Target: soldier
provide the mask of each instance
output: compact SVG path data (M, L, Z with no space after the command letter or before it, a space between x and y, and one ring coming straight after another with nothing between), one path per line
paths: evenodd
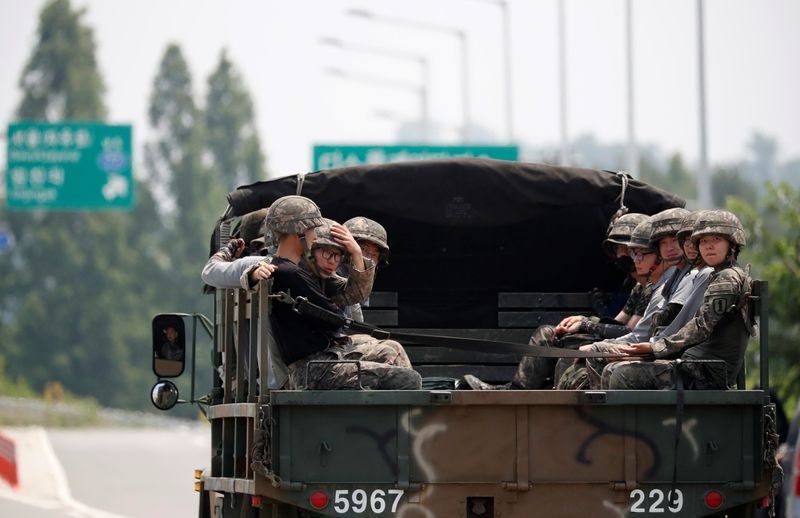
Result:
M629 253L628 245L633 231L638 224L648 219L647 215L635 213L628 213L613 221L609 227L607 239L603 242L603 248L607 255L613 259L618 268L627 273L636 281L622 310L614 317L613 322L603 322L603 319L589 318L582 315L568 317L564 319L556 326L554 331L556 336L560 337L566 334L576 333L596 335L601 338L610 338L623 335L630 331L636 324L643 314L648 302L644 290L647 277L638 274Z
M202 280L210 286L221 289L230 288L251 289L251 281L257 281L268 277L273 268L269 266L269 259L265 259L261 254L265 244L266 217L268 209L261 209L244 215L240 229L241 239L232 239L218 251L210 257L203 269L201 275ZM248 245L251 251L250 256L240 257ZM258 252L254 252L253 248L258 248Z
M293 388L328 389L352 389L361 386L378 389L420 389L421 377L413 370L405 352L399 343L389 340L374 340L354 346L349 340L337 340L335 336L339 326L335 323L317 319L295 312L290 304L276 303L269 318L281 359L288 365L288 387ZM290 293L294 297L302 296L323 309L336 313L340 310L321 289L314 277L298 266L302 261L311 262L311 246L316 235L314 230L324 224L318 208L310 199L299 196L285 196L272 203L267 220L268 229L278 238L278 248L272 264L278 267L272 274L274 291ZM331 235L351 253L351 268L364 271L371 262L365 263L360 248L345 227L331 224ZM309 364L313 361L332 362L328 363Z
M691 389L733 389L742 366L749 335L753 333L753 323L749 308L749 297L752 281L748 273L739 267L736 260L740 251L746 244L744 229L736 216L728 211L716 210L703 212L698 218L694 231L691 236L705 263L714 269L702 306L693 319L674 334L660 339L653 343L645 342L620 347L620 352L626 354L652 353L657 360L650 362L623 361L610 364L603 372L602 386L612 389L670 389L675 387L679 374L684 387ZM667 359L680 356L680 364Z
M359 216L347 220L344 224L350 231L361 249L364 256L372 260L374 264L379 266L387 263L389 254L388 237L385 228L377 222L368 218Z
M266 255L265 239L266 227L266 219L268 208L263 208L245 215L242 219L239 231L239 235L246 248L247 255L254 256L261 256Z
M170 325L165 328L163 332L165 336L165 340L158 349L158 358L167 360L182 361L183 359L183 350L177 342L179 337L179 333L175 326Z
M588 318L582 315L566 317L556 326L544 325L537 328L529 339L529 345L539 347L560 347L575 348L583 344L623 335L631 331L641 317L647 304L643 286L648 276L638 274L635 268L631 269L632 262L628 256L631 233L638 224L650 218L642 214L629 213L621 216L610 224L606 239L603 243L603 249L623 271L630 274L637 282L631 292L625 305L612 322ZM552 377L557 359L550 358L526 356L520 362L514 377L511 382L501 385L492 385L484 382L473 375L464 375L464 381L472 390L517 389L542 389ZM628 261L621 260L627 256Z
M698 272L686 261L677 235L685 218L691 214L688 210L681 208L673 208L660 212L652 217L651 247L655 249L659 260L667 266L674 266L666 281L662 290L663 299L653 315L652 319L650 336L670 323L680 310L693 284L693 279Z
M362 300L369 296L374 278L374 263L367 258L363 258L365 268L361 269L354 267L353 261L349 261L344 270L346 277L341 276L337 272L349 248L354 251L358 246L348 229L335 221L327 218L322 218L323 224L315 229L316 236L311 248L312 253L310 262L301 262L300 267L306 270L318 279L323 290L339 308L345 309L357 301ZM340 232L339 237L334 236L334 227Z
M668 209L653 216L635 228L628 246L639 274L648 275L650 281L647 287L648 304L643 316L630 333L616 338L581 346L580 350L596 352L618 352L620 345L641 342L650 338L654 332L654 325L659 324L667 325L669 316L661 314L669 300L664 288L667 282L678 273L682 258L682 252L677 243L676 235L683 218L689 212L682 209ZM608 361L603 358L594 358L582 363L564 359L559 360L556 370L556 387L560 389L583 389L591 385L595 389L600 383L600 374ZM681 291L681 297L685 297L685 291ZM662 316L659 322L657 315Z
M673 279L678 278L679 285L674 294L670 298L665 310L666 316L663 321L667 326L659 326L656 317L654 317L654 334L649 341L651 342L674 333L686 324L695 314L700 307L713 269L705 264L692 243L692 239L686 239L687 233L690 237L698 217L705 211L696 211L686 215L677 234L684 254L685 261L689 267L684 269L681 276L676 275ZM675 314L673 318L669 313Z
M358 216L347 220L344 224L351 232L362 250L364 257L369 258L377 267L387 264L389 251L387 232L384 227L377 222L365 217ZM367 307L369 304L369 298L365 299L344 308L346 316L358 322L364 322L362 307Z

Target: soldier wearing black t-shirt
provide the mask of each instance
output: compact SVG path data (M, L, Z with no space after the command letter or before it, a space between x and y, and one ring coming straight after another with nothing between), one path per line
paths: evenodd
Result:
M422 377L413 370L405 352L399 343L389 340L373 340L356 345L347 337L336 337L337 325L294 312L288 304L277 303L273 307L270 321L275 340L283 360L288 366L288 388L329 389L352 389L360 386L377 389L420 389ZM286 196L275 201L271 206L267 220L268 227L278 239L278 248L272 263L278 267L272 273L274 293L284 291L294 297L304 296L312 303L334 313L341 311L322 290L319 282L311 272L319 274L319 268L310 249L316 236L314 228L324 225L318 207L309 199L299 196ZM362 271L368 269L360 248L346 228L338 224L333 224L330 231L332 237L350 253L353 267ZM302 260L312 272L299 267ZM312 361L332 362L308 365Z

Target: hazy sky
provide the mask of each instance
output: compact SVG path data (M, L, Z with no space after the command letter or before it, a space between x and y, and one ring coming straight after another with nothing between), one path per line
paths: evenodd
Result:
M391 143L399 123L375 112L391 112L411 122L419 115L419 98L411 91L349 80L325 74L326 67L340 67L350 73L420 85L420 68L415 62L341 50L319 44L320 37L331 36L358 44L423 55L430 61L430 117L444 128L442 143L455 143L461 118L461 71L456 37L369 21L343 14L351 6L387 15L464 29L468 35L471 119L503 141L505 137L503 70L500 8L485 0L310 0L275 1L237 0L72 0L88 10L85 20L95 29L100 67L108 88L106 99L112 123L133 123L136 142L148 139L146 112L152 81L167 43L178 42L189 60L199 100L205 93L205 83L224 46L246 80L256 103L258 125L273 174L284 175L309 169L313 143ZM709 150L712 161L735 160L745 155L745 145L754 129L778 138L781 159L800 156L800 71L796 54L800 48L800 2L793 0L707 0L705 5ZM634 0L635 127L639 141L683 152L691 161L697 156L696 0ZM624 0L566 0L569 134L593 133L602 141L624 141L626 134L624 28ZM509 0L511 19L514 124L516 141L529 145L557 144L560 132L558 109L556 0ZM5 127L21 97L16 83L31 50L42 0L0 0L0 124Z

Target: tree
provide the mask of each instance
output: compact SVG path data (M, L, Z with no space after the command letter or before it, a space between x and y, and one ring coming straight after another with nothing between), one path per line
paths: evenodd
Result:
M160 181L174 202L174 208L169 216L167 232L171 273L179 275L176 279L177 291L182 292L175 302L192 303L198 293L199 273L208 255L207 242L216 218L224 208L225 192L222 181L204 159L204 146L206 135L202 114L194 101L190 71L179 46L170 44L161 60L150 98L149 120L157 137L147 145L146 157L149 174Z
M147 394L132 392L132 384L143 380L148 369L147 350L141 346L148 342L150 307L147 281L153 274L147 258L147 243L142 224L158 227L146 185L139 184L139 203L134 213L34 212L15 212L8 215L18 242L3 268L8 284L0 295L6 329L3 338L10 371L23 373L32 386L40 390L48 381L61 381L68 390L78 394L94 396L103 403L121 406L145 405ZM40 15L37 42L19 82L25 93L16 113L19 119L48 120L103 120L107 112L102 99L104 90L102 78L97 66L92 30L81 21L85 11L72 9L69 0L53 0L45 5Z
M733 196L744 200L751 204L755 204L757 200L757 191L754 184L744 178L741 173L741 167L735 165L731 166L723 166L715 167L712 175L711 182L712 201L715 207L725 207L727 198Z
M242 78L228 58L227 54L223 49L217 67L208 80L208 89L205 114L208 148L213 158L214 166L222 176L227 191L231 191L240 185L247 184L266 178L263 155L254 119L253 103Z
M778 146L775 139L759 132L755 132L752 136L747 146L751 154L752 159L749 170L750 180L754 182L760 189L764 182L769 181L775 182L777 172L776 167Z
M774 185L768 183L760 208L756 205L739 198L728 198L728 207L739 216L747 230L748 245L742 255L742 261L752 263L754 278L768 280L770 293L770 364L772 384L776 386L790 409L800 390L800 323L797 318L797 302L800 298L800 211L800 190L785 183Z
M156 136L146 147L146 163L149 177L157 181L165 196L172 200L173 206L167 214L164 236L161 247L161 260L166 268L167 276L163 279L158 297L157 312L196 312L210 314L213 301L211 297L201 297L202 285L200 273L209 253L207 244L216 219L225 207L225 192L221 178L204 158L206 131L203 117L194 100L191 75L179 45L170 44L162 57L150 96L149 121ZM198 386L204 389L210 385L207 375L211 371L207 355L198 355Z
M67 118L79 120L101 120L105 118L106 109L102 99L105 89L94 55L95 46L93 31L80 20L85 13L84 9L72 10L69 0L51 0L43 9L39 17L38 36L36 47L24 70L18 85L25 95L17 111L18 119L61 120Z

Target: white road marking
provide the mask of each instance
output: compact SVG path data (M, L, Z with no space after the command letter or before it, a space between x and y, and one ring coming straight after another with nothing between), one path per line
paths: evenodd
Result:
M40 427L5 429L7 434L17 439L18 449L17 456L20 469L20 488L15 491L6 486L0 486L0 498L12 500L31 506L47 510L64 509L68 515L77 518L126 518L121 515L94 508L76 500L72 496L64 469L55 453L45 430Z

